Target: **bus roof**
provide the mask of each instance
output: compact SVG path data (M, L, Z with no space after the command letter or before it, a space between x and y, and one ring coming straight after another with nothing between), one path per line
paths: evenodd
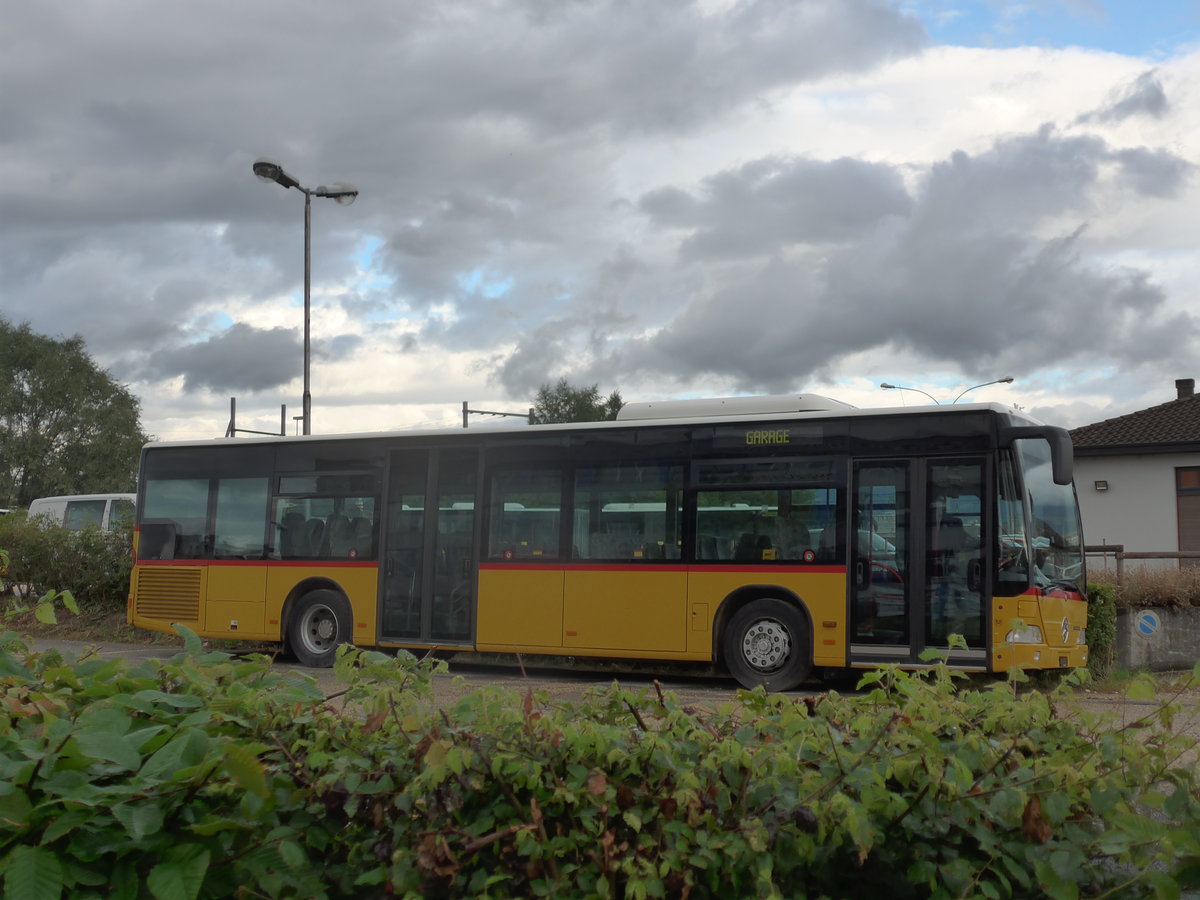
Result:
M774 395L633 402L625 404L618 413L617 420L636 420L690 418L717 416L753 416L778 413L783 414L837 410L851 410L856 408L841 401L815 394L793 394L789 395Z
M565 423L530 426L501 424L467 430L460 427L433 429L396 429L379 431L327 434L265 436L150 442L146 447L239 445L244 446L260 443L302 443L335 440L376 439L394 437L460 437L468 433L474 438L482 434L491 435L569 430L618 429L651 426L655 424L698 425L742 419L764 423L794 421L798 419L883 418L923 415L954 415L985 411L1009 417L1018 422L1033 425L1044 424L1013 407L993 402L931 406L857 408L829 398L820 398L831 404L829 408L770 412L754 411L753 407L770 405L767 401L778 403L778 398L747 397L743 398L718 398L706 401L657 401L658 409L672 410L668 403L691 404L722 403L724 412L717 414L697 411L685 415L671 414L656 418L646 415L621 416L614 421ZM795 402L800 398L813 398L819 395L781 395Z

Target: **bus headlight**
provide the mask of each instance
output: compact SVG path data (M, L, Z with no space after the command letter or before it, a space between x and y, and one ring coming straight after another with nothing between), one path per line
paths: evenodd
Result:
M1044 639L1043 634L1039 626L1033 625L1023 625L1008 632L1006 636L1006 642L1014 644L1021 644L1044 643Z
M1081 628L1078 633L1077 644L1086 644L1086 628Z

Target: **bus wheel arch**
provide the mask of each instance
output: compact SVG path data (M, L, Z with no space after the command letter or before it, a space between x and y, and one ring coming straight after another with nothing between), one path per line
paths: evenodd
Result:
M285 605L283 624L283 639L286 650L302 665L315 668L332 667L337 647L344 643L353 643L353 618L351 605L346 595L335 583L320 579L314 579L296 586Z
M809 677L813 669L812 626L811 615L802 600L789 590L767 585L744 588L729 597L722 606L715 636L717 657L740 684L748 688L762 686L769 692L793 690Z

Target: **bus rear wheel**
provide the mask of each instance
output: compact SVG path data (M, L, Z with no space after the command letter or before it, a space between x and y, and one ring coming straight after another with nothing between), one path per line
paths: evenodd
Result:
M298 600L288 619L287 647L301 665L316 668L327 668L332 666L337 648L340 644L352 642L352 619L349 604L343 596L333 590L317 590L304 595Z
M804 616L794 605L778 598L763 598L749 603L734 613L727 626L723 638L724 658L731 674L746 688L762 686L769 692L793 690L807 678L812 669L809 630Z

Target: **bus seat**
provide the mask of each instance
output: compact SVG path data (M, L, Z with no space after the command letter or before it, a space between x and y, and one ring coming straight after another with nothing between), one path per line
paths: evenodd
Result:
M780 559L802 559L804 551L812 548L811 534L806 524L799 521L781 520L778 538L778 548L781 552Z
M325 535L327 555L334 557L346 557L353 545L353 534L350 519L344 515L334 514L328 517L325 523Z
M316 556L320 554L325 525L322 519L316 517L307 520L304 527L303 540L300 550L300 555L308 557Z
M750 533L742 533L739 538L735 550L735 559L740 561L763 560L763 551L770 548L771 544L768 536Z
M304 555L299 548L303 545L303 532L305 524L305 519L302 513L293 511L285 514L282 519L281 528L280 552L283 559Z
M361 556L370 556L373 551L372 533L373 529L371 519L364 517L357 517L351 520L351 527L354 544Z
M716 536L708 534L699 534L697 537L697 558L703 560L716 560L720 558Z
M820 536L817 556L818 562L832 562L836 561L837 553L837 529L835 524L830 523L823 528Z

